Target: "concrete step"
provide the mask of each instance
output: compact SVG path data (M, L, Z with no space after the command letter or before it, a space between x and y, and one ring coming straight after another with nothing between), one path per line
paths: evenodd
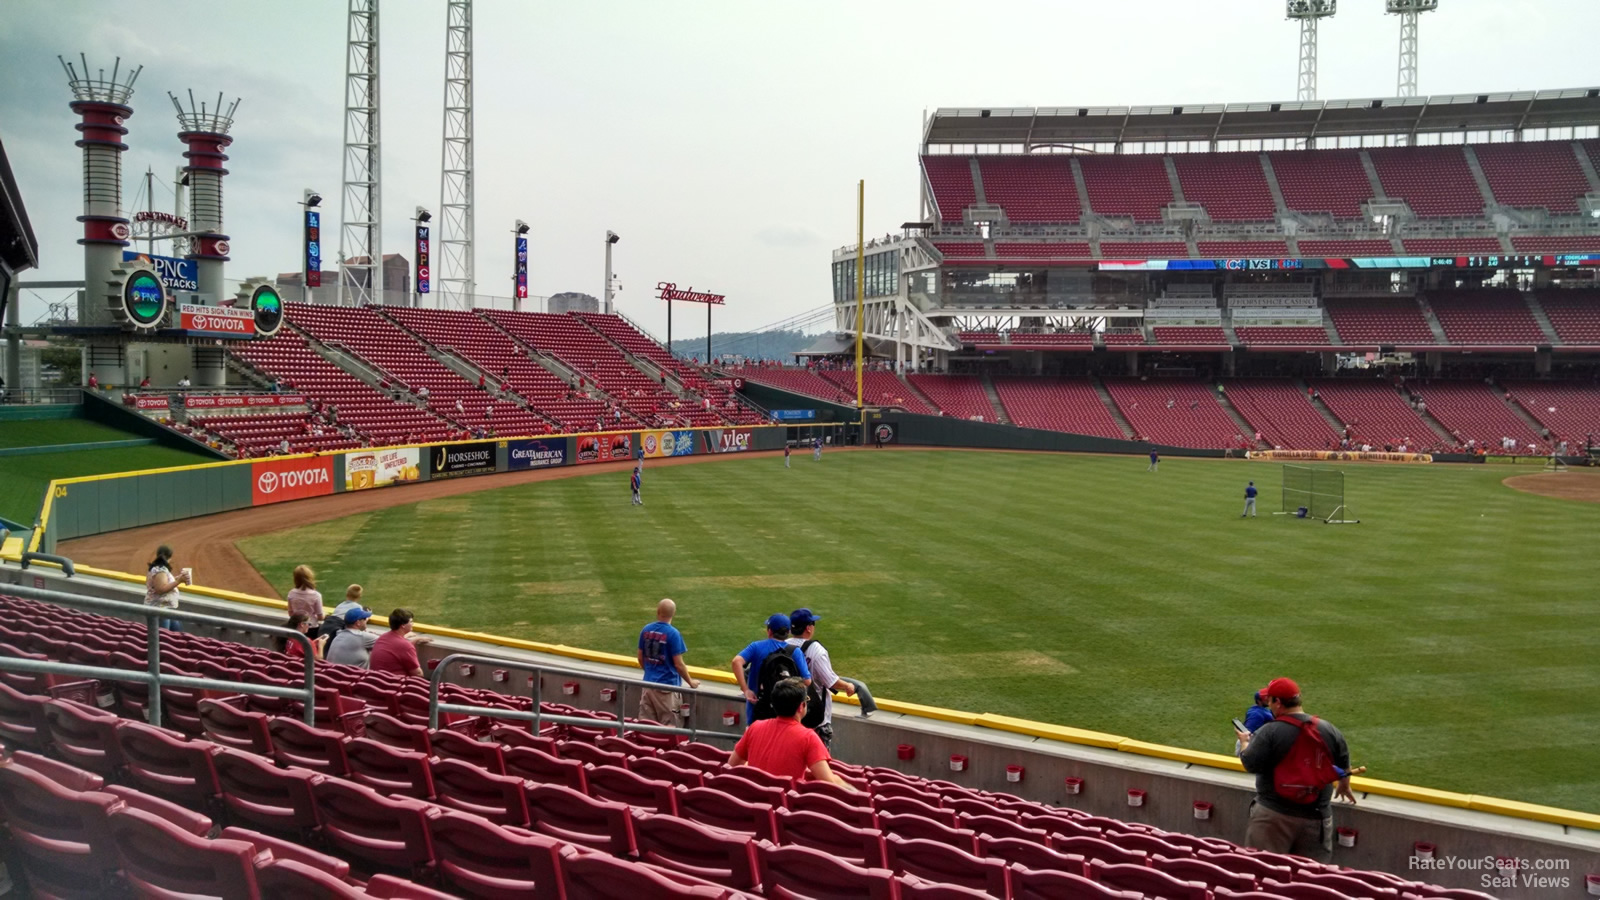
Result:
M1537 297L1531 293L1521 293L1531 312L1549 341L1553 345L1561 342L1559 337Z
M1418 302L1427 323L1437 343L1443 345L1449 342L1443 329L1425 296L1418 295Z
M987 200L980 167L976 157L969 157L969 169L972 182L974 186L976 203L986 204Z
M1600 193L1600 176L1581 143L1574 141L1571 146L1580 168L1584 173L1589 183L1591 191Z
M981 380L989 402L995 413L997 421L1003 424L1015 424L1008 415L993 383L992 378L989 374L984 374Z
M1267 184L1275 202L1275 209L1281 213L1287 212L1287 207L1278 181L1269 157L1266 153L1260 153L1259 158Z
M1433 416L1432 412L1425 408L1417 412L1423 420L1435 433L1438 438L1444 441L1450 442L1454 441L1454 437L1446 427ZM1409 403L1409 395L1405 388L1397 385L1396 390L1401 396L1404 402Z
M1536 434L1543 436L1547 427L1518 402L1508 397L1506 391L1497 384L1493 384L1494 389L1501 402L1505 405Z
M1249 423L1227 397L1226 392L1221 390L1212 392L1218 403L1235 423L1241 436L1253 437L1257 429Z
M929 410L938 410L941 408L935 403L924 393L908 380L904 373L896 373L896 378L905 388L910 396L914 396L924 403Z
M1308 401L1323 417L1336 432L1343 436L1345 426L1331 410L1326 405L1319 396L1315 397L1310 396L1308 383L1301 379L1296 379L1297 388L1307 395Z
M1344 344L1324 306L1323 316L1324 320L1323 327L1328 337L1331 344L1336 345Z
M1091 376L1091 381L1098 395L1127 439L1134 439L1135 431L1124 417L1121 411L1098 376Z

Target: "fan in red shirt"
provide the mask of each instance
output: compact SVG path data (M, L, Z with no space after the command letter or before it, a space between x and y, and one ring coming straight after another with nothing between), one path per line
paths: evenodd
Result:
M415 645L425 643L429 640L424 637L418 638L415 643L409 639L414 616L408 609L396 608L388 617L389 631L378 637L370 652L368 667L372 670L419 677L423 674Z
M751 724L736 745L728 761L731 766L748 764L770 774L801 780L827 781L855 793L855 788L833 772L828 764L829 752L814 732L800 724L806 710L807 688L800 678L787 678L773 686L771 700L774 717Z

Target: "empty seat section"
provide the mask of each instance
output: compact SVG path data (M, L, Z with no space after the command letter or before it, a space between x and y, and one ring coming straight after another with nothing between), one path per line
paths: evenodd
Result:
M1171 185L1163 157L1159 155L1087 155L1078 157L1093 212L1101 215L1130 217L1136 222L1161 223L1163 209L1173 201Z
M1403 239L1402 244L1407 255L1499 255L1503 252L1499 239L1492 237L1459 237L1455 238L1421 239L1413 238Z
M1483 216L1485 201L1471 172L1464 152L1459 145L1436 146L1374 148L1366 150L1388 198L1404 200L1419 217L1426 218Z
M1538 301L1563 344L1600 344L1600 291L1567 289L1542 291L1537 294Z
M1093 334L1089 332L1046 332L1012 331L1007 338L1011 346L1038 348L1075 348L1081 350L1093 349Z
M1578 163L1571 141L1548 141L1487 144L1473 144L1473 150L1497 203L1518 208L1543 208L1552 213L1578 213L1578 200L1591 190L1587 178Z
M1177 154L1172 156L1185 200L1201 204L1214 221L1272 222L1276 216L1276 205L1265 177L1258 153L1252 152L1229 153Z
M1433 449L1439 442L1438 436L1387 380L1365 379L1315 379L1310 383L1319 393L1323 402L1337 418L1349 428L1355 442L1365 442L1377 447L1406 443L1408 447L1423 450Z
M1286 242L1281 241L1201 241L1196 244L1202 257L1285 257L1289 255Z
M578 375L586 386L597 387L645 424L656 425L676 423L690 407L655 379L636 368L616 346L575 316L541 313L488 310L485 315L519 340L550 356ZM627 428L630 416L624 414L622 424ZM607 421L606 427L613 427L615 421Z
M1291 379L1232 379L1225 382L1227 398L1250 426L1261 433L1269 445L1290 449L1322 450L1336 447L1341 436Z
M1362 345L1393 344L1436 345L1437 341L1415 299L1338 299L1324 297L1324 306L1340 338L1344 343Z
M709 410L690 408L689 412L696 425L753 424L760 422L760 415L741 404L731 388L719 380L705 378L698 369L668 352L665 348L621 316L595 313L576 313L577 317L616 344L628 354L647 361L658 369L668 372L690 391L691 408L695 397L711 401Z
M969 158L964 156L923 156L922 163L942 221L949 222L961 222L964 209L976 202L976 194L971 175Z
M802 368L767 367L746 366L725 369L728 374L785 390L839 403L854 404L853 384L848 394L837 384L822 377L818 370Z
M1298 212L1331 214L1338 219L1356 219L1362 217L1362 205L1373 197L1373 191L1357 150L1322 150L1269 152L1268 156L1287 208ZM1302 244L1302 253L1307 252Z
M1201 448L1220 448L1237 445L1242 436L1239 427L1217 401L1215 389L1210 383L1197 380L1168 379L1149 381L1132 378L1105 379L1105 386L1124 417L1135 431L1137 438L1165 445Z
M934 411L904 382L895 373L873 370L862 373L862 396L865 404L903 407L909 412L932 415ZM843 370L824 370L823 376L837 385L853 402L856 388L856 372Z
M1154 344L1225 347L1229 344L1226 334L1221 327L1198 326L1156 326L1151 329Z
M1555 441L1568 440L1572 451L1577 453L1591 434L1600 434L1600 388L1587 383L1560 381L1507 380L1501 384L1522 408L1551 431Z
M1085 378L1057 378L1014 376L996 376L994 380L995 389L1009 418L1018 426L1117 439L1127 438L1091 382Z
M1069 157L1065 155L1046 155L1018 157L979 157L978 162L987 202L1002 207L1011 222L1075 223L1081 218L1081 207Z
M1326 346L1330 344L1329 338L1325 329L1313 326L1235 326L1234 331L1241 342L1247 345L1279 345Z
M1549 340L1519 292L1512 290L1463 290L1448 292L1430 292L1426 298L1451 344L1532 345L1547 344Z
M1513 248L1519 253L1540 254L1600 253L1600 236L1548 237L1512 237Z
M1182 242L1122 242L1101 240L1100 246L1102 259L1125 260L1187 258L1189 254L1187 245Z
M1470 439L1491 449L1498 448L1503 437L1516 438L1520 447L1540 440L1539 436L1505 404L1500 391L1481 381L1435 381L1408 383L1408 387L1422 398L1428 412L1444 426L1460 444Z
M961 242L941 241L933 243L935 247L946 259L953 260L982 259L986 258L985 244L977 242Z
M980 378L976 376L913 374L908 376L910 383L930 399L948 416L964 419L977 419L988 422L998 421Z
M1364 258L1369 257L1387 257L1395 255L1390 241L1377 239L1330 240L1313 240L1302 239L1297 243L1302 257Z
M996 242L996 255L1001 259L1010 262L1033 261L1048 261L1068 259L1092 259L1092 252L1089 244L1085 242L1043 243L1008 243Z

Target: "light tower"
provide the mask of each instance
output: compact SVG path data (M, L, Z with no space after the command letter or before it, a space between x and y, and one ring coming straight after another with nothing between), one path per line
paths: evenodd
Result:
M450 0L447 6L443 137L439 236L440 275L438 279L441 307L471 308L475 288L474 225L474 188L472 20L471 0Z
M341 268L338 301L340 305L382 303L383 273L381 254L381 195L379 89L379 0L349 0L347 23L347 71L345 79L344 144L341 199L340 257Z
M123 122L134 113L128 102L142 67L122 71L119 56L108 79L103 68L92 74L85 57L79 55L84 69L80 76L74 66L58 56L66 73L74 98L69 107L82 119L76 127L81 136L75 145L83 150L84 210L78 221L83 223L83 237L77 242L85 248L85 285L90 292L111 280L113 270L121 266L121 249L128 246L131 228L121 209L121 154L129 148L121 139L129 133ZM102 324L92 305L80 310L79 321L85 324Z
M1386 0L1386 13L1401 16L1397 97L1413 97L1417 95L1418 85L1418 18L1420 13L1437 10L1438 0Z
M1317 98L1317 39L1319 19L1335 16L1337 9L1337 0L1286 0L1286 17L1300 22L1299 44L1299 60L1297 84L1297 101L1311 101Z
M184 108L176 96L169 93L180 123L179 139L189 147L183 155L188 162L184 169L189 181L191 243L187 258L196 261L196 278L199 293L211 304L219 302L224 293L223 264L228 260L229 238L223 231L223 202L222 179L228 172L223 166L228 158L224 151L232 141L228 133L240 101L236 99L224 109L224 101L220 92L213 108L208 109L205 102L197 102L190 90L188 110Z

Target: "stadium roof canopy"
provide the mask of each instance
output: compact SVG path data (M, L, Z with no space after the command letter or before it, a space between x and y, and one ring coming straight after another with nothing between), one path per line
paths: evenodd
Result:
M27 216L22 200L7 159L3 143L0 143L0 263L14 271L37 266L38 245ZM0 309L4 309L4 298L0 295Z
M1020 108L938 108L925 124L923 146L1013 144L1028 148L1057 145L1283 140L1432 133L1514 131L1600 125L1600 88L1316 101L1114 107L1100 106Z

